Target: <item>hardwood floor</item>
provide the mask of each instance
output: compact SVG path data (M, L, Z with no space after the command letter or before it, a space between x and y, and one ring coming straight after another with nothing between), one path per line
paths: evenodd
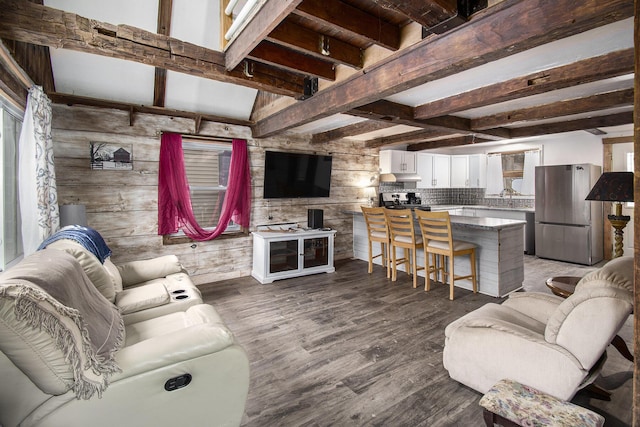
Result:
M410 277L401 272L396 283L385 278L385 270L377 265L369 276L366 262L354 260L336 262L336 272L279 281L263 286L249 276L200 286L205 301L215 307L247 352L251 361L251 384L242 426L349 426L372 425L397 426L483 426L482 411L478 404L481 394L450 379L442 364L445 325L486 303L502 300L456 288L456 300L448 301L448 286L436 283L428 293L423 291L424 279L419 280L418 289L412 289ZM631 416L631 364L618 363L610 349L615 367L607 384L609 391L615 386L612 402L595 403L593 409L607 417L607 425L629 425ZM588 407L594 400L580 394L574 400Z

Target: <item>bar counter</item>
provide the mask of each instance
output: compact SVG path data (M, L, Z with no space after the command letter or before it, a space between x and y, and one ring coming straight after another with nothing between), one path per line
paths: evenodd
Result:
M473 243L477 246L476 253L478 288L480 293L496 297L504 297L509 293L521 288L524 277L524 252L523 229L526 221L494 218L451 215L452 230L454 239ZM353 252L356 259L368 261L368 240L364 218L361 211L352 210L344 212L353 214ZM455 275L466 275L470 273L469 256L455 257ZM471 280L460 280L455 283L457 287L472 290ZM424 265L424 252L419 250L417 256L419 266ZM380 254L380 245L374 242L373 247L374 255ZM381 258L375 258L374 263L381 265ZM415 222L416 234L420 232L417 221ZM424 286L424 280L418 280L418 286ZM424 278L424 272L420 271L418 275ZM404 271L404 266L398 266L399 270ZM397 256L402 256L400 251Z

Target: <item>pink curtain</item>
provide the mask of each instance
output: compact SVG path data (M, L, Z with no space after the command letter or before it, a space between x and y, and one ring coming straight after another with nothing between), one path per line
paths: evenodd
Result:
M224 232L230 220L244 227L249 228L251 201L251 184L249 164L246 140L238 139L233 139L228 183L221 214L215 229L210 231L201 228L198 224L192 210L188 184L185 171L181 135L172 133L163 133L161 141L159 171L158 198L158 235L176 233L180 228L190 238L197 241L212 240Z

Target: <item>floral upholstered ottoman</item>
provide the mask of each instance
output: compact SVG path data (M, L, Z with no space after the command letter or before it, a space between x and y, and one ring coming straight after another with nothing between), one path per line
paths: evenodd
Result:
M487 426L492 427L496 423L506 427L511 426L524 426L531 427L546 426L569 427L581 426L588 427L602 427L605 419L600 415L592 411L568 402L560 400L533 388L508 379L504 379L495 384L482 398L479 403L484 409L484 418Z

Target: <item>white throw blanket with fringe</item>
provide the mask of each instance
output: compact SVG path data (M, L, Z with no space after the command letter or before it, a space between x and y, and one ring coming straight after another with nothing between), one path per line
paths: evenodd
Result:
M33 328L45 332L52 337L57 348L61 350L73 368L74 376L73 389L78 399L89 399L96 393L100 396L107 387L111 374L121 371L114 360L115 352L124 344L125 332L123 320L117 308L99 293L74 257L65 252L53 249L45 249L29 256L17 265L0 275L0 298L13 299L16 317ZM77 334L64 324L70 320L78 328L81 342L77 342ZM54 307L53 311L44 306Z

